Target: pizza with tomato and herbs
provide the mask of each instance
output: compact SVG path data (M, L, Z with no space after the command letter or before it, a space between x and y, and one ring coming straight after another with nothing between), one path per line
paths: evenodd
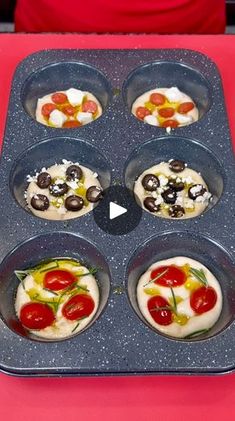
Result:
M16 295L15 308L17 316L25 329L42 338L53 339L65 338L73 335L84 329L90 322L93 318L97 310L99 302L99 289L94 274L98 271L94 268L88 269L77 261L72 259L60 258L49 260L34 267L22 271L15 271L15 274L20 281Z
M176 87L169 88L157 88L146 92L137 98L132 105L132 114L140 120L151 125L165 128L168 132L172 129L190 124L197 121L199 117L198 109L191 97L182 92Z
M60 128L76 128L92 122L102 115L102 108L100 103L92 93L73 88L71 88L65 91L60 91L48 94L38 99L36 110L36 119L38 122L51 127Z
M137 287L137 299L140 310L146 320L157 330L167 335L178 338L191 338L205 333L215 324L219 317L222 309L222 293L219 283L212 273L203 265L199 262L183 256L176 257L154 263L149 268L139 279Z

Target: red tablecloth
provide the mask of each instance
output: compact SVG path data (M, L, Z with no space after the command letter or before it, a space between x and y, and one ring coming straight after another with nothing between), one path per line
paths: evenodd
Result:
M200 418L204 421L231 420L235 419L235 374L215 377L195 377L172 376L132 377L53 379L28 379L9 377L0 373L0 421L43 421L54 420L58 421L89 420L116 421L121 419L126 420L147 421L164 419L164 421L175 420L184 420L196 421ZM0 35L0 142L2 142L11 81L16 65L29 54L42 49L57 48L191 48L206 54L215 61L221 72L233 141L235 147L235 83L234 79L235 67L235 36L123 36L37 35L5 35Z

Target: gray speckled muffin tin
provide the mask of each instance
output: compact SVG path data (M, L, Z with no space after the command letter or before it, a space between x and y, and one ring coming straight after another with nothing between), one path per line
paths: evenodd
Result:
M37 53L26 58L17 68L12 85L1 163L1 214L0 315L0 369L7 373L27 376L179 373L196 374L223 373L233 371L235 366L235 325L234 204L235 195L233 157L231 142L220 76L216 67L206 56L190 50L141 50L111 51L52 50ZM118 237L105 233L95 224L92 212L80 218L63 222L49 221L35 217L26 210L23 195L26 186L25 175L64 159L74 159L98 172L103 188L113 183L124 183L131 188L136 177L145 169L158 162L172 158L186 160L189 166L201 172L214 196L214 201L206 212L199 217L182 221L157 218L144 211L137 229L128 234ZM101 298L97 317L86 330L70 339L56 342L46 342L27 337L20 327L14 312L14 296L18 282L12 270L26 268L45 258L58 256L81 258L86 264L101 266L98 276ZM181 254L203 262L215 275L221 283L224 301L221 317L211 331L194 340L175 340L154 331L143 319L136 302L136 283L139 276L152 262ZM154 87L176 86L194 99L198 106L201 118L197 123L175 130L168 136L164 130L138 121L130 112L131 103L138 95ZM93 92L102 103L104 114L96 121L78 129L53 129L37 123L33 118L37 98L51 92L66 89L73 86Z

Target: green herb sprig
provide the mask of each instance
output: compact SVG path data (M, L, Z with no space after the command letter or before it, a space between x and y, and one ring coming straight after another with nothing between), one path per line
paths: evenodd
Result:
M184 339L190 339L198 336L208 332L210 330L208 329L202 329L197 331L196 331L184 337Z
M191 267L189 272L200 282L205 286L208 286L208 282L204 271L201 267L200 271L199 269L197 269Z
M152 279L142 286L145 287L151 283L155 282L157 280L167 273L168 272L168 268L166 269L159 274L153 279Z

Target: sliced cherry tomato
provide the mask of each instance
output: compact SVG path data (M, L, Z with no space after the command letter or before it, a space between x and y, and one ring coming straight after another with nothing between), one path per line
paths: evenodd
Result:
M173 321L173 316L172 312L170 308L170 304L169 303L164 297L156 295L150 298L147 303L148 309L153 320L157 323L165 326L171 324Z
M183 114L185 114L192 110L194 108L194 104L191 102L184 102L179 105L178 110L177 108L178 113Z
M63 112L68 115L71 116L75 114L77 110L76 109L76 108L71 105L65 105L64 107L63 105L62 112Z
M170 119L165 121L161 124L161 127L167 128L168 127L173 128L177 128L179 124L178 121Z
M89 100L85 101L82 105L82 111L84 112L88 112L94 114L96 113L98 108L96 103L95 102L91 100Z
M144 118L145 117L151 114L151 113L146 107L140 106L136 109L136 114L137 118L141 119L142 121Z
M72 285L72 284L76 282L77 279L75 275L71 272L67 270L59 269L55 269L57 270L53 270L49 271L44 275L43 284L45 288L49 289L54 291L61 290Z
M82 124L78 121L74 120L70 120L63 123L63 128L74 128L82 126L80 125Z
M198 314L202 314L210 310L215 306L217 299L217 295L215 290L211 287L202 286L194 291L191 296L190 299L190 304L192 309Z
M66 102L67 101L68 101L67 95L63 93L59 92L55 93L51 96L52 101L56 104L62 104Z
M178 267L173 265L168 265L170 266L161 266L151 271L151 278L152 280L159 276L160 277L153 282L156 284L161 285L167 287L176 287L184 284L186 280L187 277L184 271Z
M94 301L90 295L82 294L78 294L69 299L64 305L62 309L62 313L63 315L66 319L74 321L75 320L79 320L80 318L87 317L91 314L94 309L95 305Z
M150 96L150 102L155 105L157 106L162 105L165 103L166 99L166 98L163 94L159 93L152 93Z
M56 105L52 103L47 103L42 106L41 112L43 116L48 118L50 116L51 112L55 110L56 109Z
M167 108L162 108L158 110L159 115L164 118L168 118L172 117L175 113L175 112L174 108L170 107L165 107Z
M51 308L46 304L34 302L29 302L31 303L27 303L21 308L19 317L22 324L27 328L31 330L40 330L52 325L55 320L55 317L53 312Z

